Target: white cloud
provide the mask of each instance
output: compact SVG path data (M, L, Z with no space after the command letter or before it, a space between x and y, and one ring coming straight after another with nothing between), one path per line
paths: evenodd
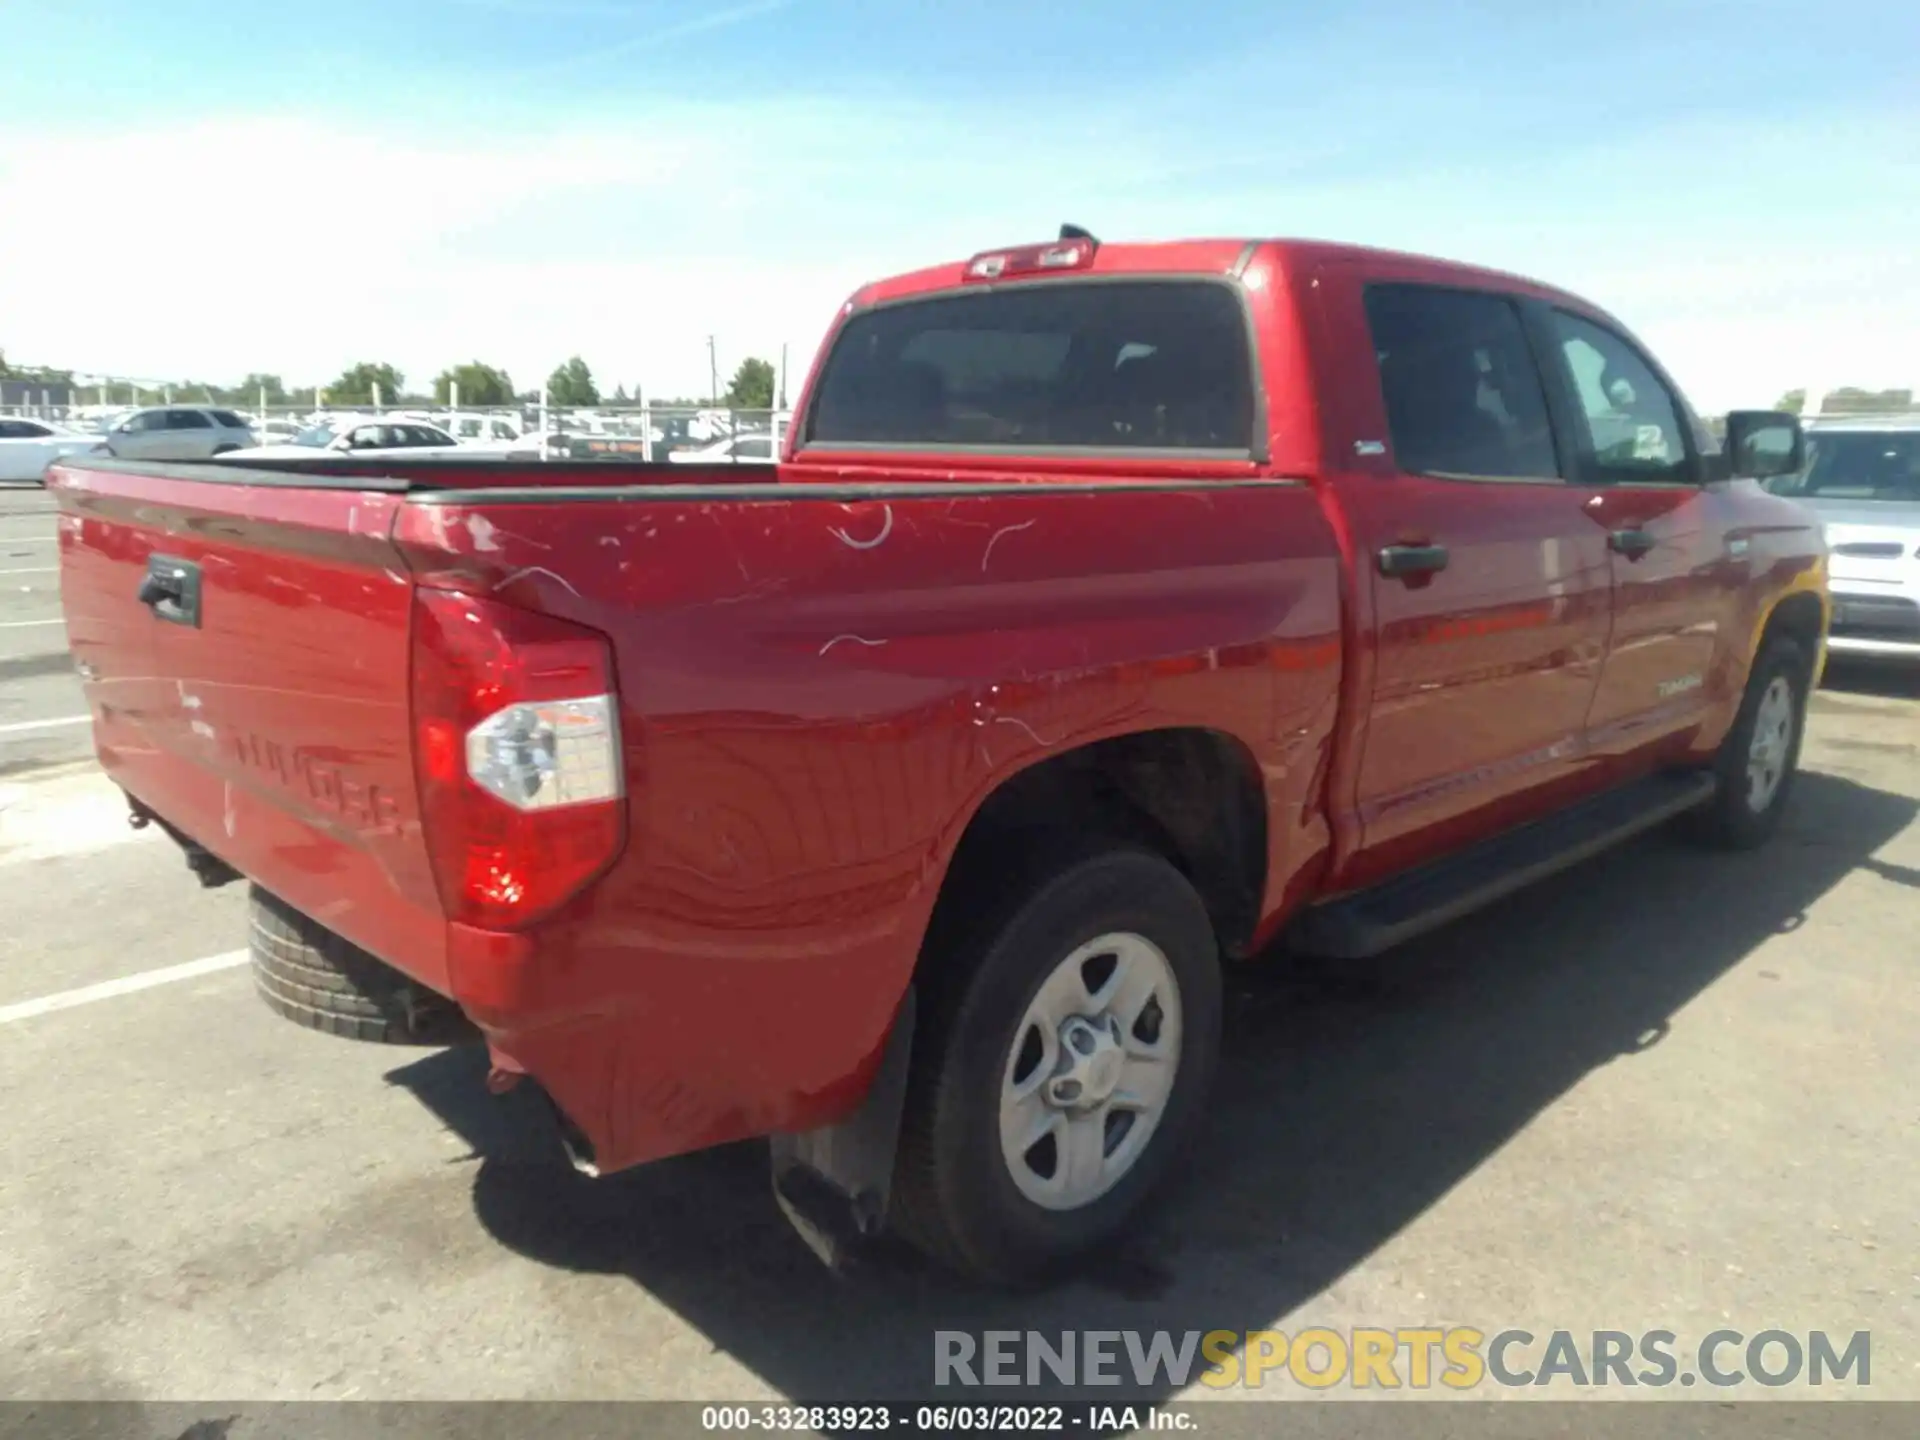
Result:
M798 371L846 295L864 280L1081 223L1110 238L1256 233L1313 234L1443 253L1528 273L1592 297L1638 329L1706 410L1763 402L1809 379L1877 386L1920 384L1920 254L1910 217L1920 212L1914 174L1843 128L1782 133L1742 121L1734 130L1635 137L1521 162L1494 153L1446 170L1410 162L1350 175L1335 145L1276 141L1271 153L1204 146L1157 118L1112 112L956 116L925 105L765 100L585 119L535 132L408 138L310 121L240 117L133 133L0 132L0 212L17 220L0 231L0 342L15 359L132 376L230 379L257 368L310 384L360 359L391 361L419 385L444 366L474 357L506 366L524 387L578 351L604 383L696 394L707 386L706 336L716 335L723 381L744 355L775 356L785 341ZM1770 152L1777 195L1738 177ZM1672 163L1675 152L1708 157L1694 173Z
M230 378L253 368L279 371L290 381L326 380L357 359L391 360L418 384L449 363L476 357L503 364L527 386L576 351L608 379L682 391L706 387L706 334L715 333L725 365L793 339L810 346L860 275L858 266L786 265L775 252L749 270L729 257L659 256L642 230L627 238L632 259L499 258L477 243L500 217L528 212L558 238L575 225L580 193L627 198L656 211L697 204L719 162L714 146L685 138L586 131L482 145L395 145L365 134L293 122L210 123L168 131L0 145L0 212L33 218L0 231L0 313L7 317L3 342L14 358L137 377Z

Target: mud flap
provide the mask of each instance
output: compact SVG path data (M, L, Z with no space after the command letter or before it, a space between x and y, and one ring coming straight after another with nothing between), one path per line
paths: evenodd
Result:
M916 991L909 985L893 1024L879 1068L860 1108L836 1124L797 1134L777 1134L771 1140L772 1180L776 1201L804 1241L831 1270L842 1270L860 1249L879 1235L885 1224L905 1096L916 1015Z

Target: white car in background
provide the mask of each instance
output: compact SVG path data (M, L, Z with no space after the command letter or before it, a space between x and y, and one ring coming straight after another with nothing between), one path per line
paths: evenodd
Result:
M178 461L201 460L250 447L257 443L249 421L231 409L211 406L171 405L138 409L110 426L100 441L109 453L117 458Z
M99 445L99 437L62 429L46 422L29 419L0 418L0 481L20 481L41 482L48 467L57 460L94 451Z
M329 454L361 457L455 455L472 453L442 428L419 421L381 417L335 417L302 430L289 441L231 452L220 458L242 462L272 459L310 459Z
M1829 549L1829 585L1832 607L1828 648L1831 653L1920 662L1920 414L1900 416L1855 416L1809 421L1806 426L1808 462L1799 474L1768 482L1768 488L1808 506L1822 523Z
M502 416L468 413L457 413L447 417L440 427L450 432L457 441L467 446L510 449L520 444L523 438L522 428L512 420Z
M670 463L696 464L736 463L771 464L776 461L771 434L766 432L745 432L717 443L696 448L674 450L666 456Z
M289 443L308 426L296 421L276 418L255 420L253 425L257 446L264 446Z

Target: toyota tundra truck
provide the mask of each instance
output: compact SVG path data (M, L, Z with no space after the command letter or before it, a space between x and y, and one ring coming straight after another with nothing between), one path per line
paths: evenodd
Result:
M596 1174L750 1137L771 1137L774 1197L830 1262L888 1229L968 1276L1024 1282L1111 1246L1207 1118L1227 970L1268 954L1368 958L1665 821L1729 849L1765 841L1787 804L1829 617L1819 523L1757 482L1800 469L1805 444L1793 416L1739 411L1716 440L1649 352L1607 312L1546 285L1460 264L1325 243L1269 240L1110 245L1070 226L1055 240L998 249L870 285L844 303L812 368L776 467L463 458L160 464L72 457L54 468L65 613L101 762L141 823L165 827L203 882L249 884L257 988L280 1015L363 1040L483 1042L491 1085L537 1089L575 1163Z

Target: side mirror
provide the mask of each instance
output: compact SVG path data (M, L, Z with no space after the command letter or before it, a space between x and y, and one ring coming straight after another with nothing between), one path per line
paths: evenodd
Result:
M1725 448L1730 474L1733 478L1765 479L1798 473L1805 466L1805 437L1797 416L1784 412L1738 411L1727 414Z

